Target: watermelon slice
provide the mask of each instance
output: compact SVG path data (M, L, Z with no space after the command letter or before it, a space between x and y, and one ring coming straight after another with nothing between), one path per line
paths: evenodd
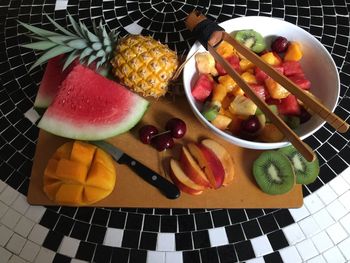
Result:
M282 65L282 66L284 70L284 74L287 76L289 76L297 74L304 74L300 64L298 61L284 61Z
M299 104L295 95L290 94L290 95L283 99L281 99L281 103L277 105L278 111L280 114L285 115L300 115L301 109Z
M200 74L193 87L191 91L193 97L198 101L204 102L210 95L214 87L214 82L212 78L211 78L209 74Z
M302 74L296 74L288 77L289 79L302 89L307 90L311 88L311 84L310 80L306 79L304 75Z
M241 73L241 69L239 64L240 60L238 56L234 55L230 56L225 58L234 69L239 73ZM220 76L226 75L227 74L225 69L217 62L216 62L215 66L217 71Z
M121 85L100 75L94 71L79 64L77 64L68 75L59 88L57 94L49 107L48 107L38 125L38 127L56 135L68 138L82 140L102 140L125 132L132 128L143 116L148 106L149 102Z

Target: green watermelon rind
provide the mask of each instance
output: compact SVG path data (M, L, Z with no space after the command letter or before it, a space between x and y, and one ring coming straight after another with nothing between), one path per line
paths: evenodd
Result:
M79 124L77 128L77 125L72 122L75 120L69 120L53 116L51 116L49 111L46 112L38 124L38 127L46 131L58 136L78 140L102 140L116 136L126 132L133 128L141 119L147 110L149 105L148 101L140 97L135 97L133 103L134 105L131 110L123 120L119 120L118 123L109 125L101 125L87 124L83 127Z

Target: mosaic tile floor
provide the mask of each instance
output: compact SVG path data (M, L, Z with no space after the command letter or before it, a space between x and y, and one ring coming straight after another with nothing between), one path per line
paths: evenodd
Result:
M182 22L187 14L195 8L204 10L207 16L220 22L234 17L256 15L278 17L298 25L315 36L330 52L337 66L341 81L341 93L336 113L345 119L349 119L350 52L349 48L350 34L350 5L348 1L312 0L308 1L202 0L171 1L163 0L145 0L141 1L123 0L79 0L1 0L0 9L0 179L0 262L62 262L175 263L274 262L350 262L350 162L349 133L339 134L327 125L305 140L317 153L321 163L321 172L316 182L303 188L304 206L298 209L131 209L83 208L31 206L25 201L38 131L31 117L33 103L43 70L38 68L28 74L28 70L37 57L37 53L19 46L28 41L23 28L18 27L17 20L51 29L47 19L42 13L46 13L65 26L68 12L90 26L93 18L101 18L109 29L117 29L121 34L138 33L150 35L168 45L179 53L186 53L194 41Z

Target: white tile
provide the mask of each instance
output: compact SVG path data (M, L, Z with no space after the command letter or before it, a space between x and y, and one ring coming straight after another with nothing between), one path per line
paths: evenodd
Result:
M345 181L343 177L339 176L337 176L337 177L330 181L328 184L335 192L338 196L342 195L344 193L348 190L350 189L350 185Z
M350 237L348 237L348 238L344 240L338 244L338 247L347 260L350 261Z
M13 253L11 253L7 250L4 248L0 246L0 258L2 261L3 262L8 262L8 261L10 258L12 254Z
M326 231L334 243L337 244L343 240L347 237L347 233L346 232L339 222L338 222L334 224L327 229L326 230Z
M311 240L307 239L297 244L296 247L303 260L305 261L314 257L319 254L316 248L313 244Z
M327 205L328 204L335 200L337 197L337 195L330 186L326 185L325 185L320 188L320 189L316 191L316 193L320 199L321 199L323 203Z
M265 259L264 261L263 257L257 257L259 258L254 258L247 261L244 262L246 263L265 263Z
M182 253L181 251L178 251L174 252L165 252L165 263L181 263L183 262L183 258Z
M347 210L348 211L350 211L350 201L349 203L350 197L350 190L340 196L338 199L341 203Z
M20 258L21 257L26 260L30 262L33 262L40 249L40 246L31 241L27 241L24 246L20 254Z
M39 222L41 219L46 210L46 208L42 206L30 206L25 214L25 216L34 221L35 222L39 223Z
M259 257L273 252L273 248L272 248L270 243L266 235L264 235L252 239L250 240L252 244L255 255L255 256Z
M67 8L68 0L65 1L63 0L59 1L56 1L55 8L55 10L65 10Z
M124 231L121 229L111 228L107 228L103 244L106 245L114 247L121 247L122 240Z
M12 255L12 256L8 262L9 263L26 263L26 262L25 260L21 258L16 255Z
M349 235L350 233L350 213L349 213L341 219L340 219L339 223L340 222L344 228L348 233Z
M164 263L165 261L165 252L155 251L148 251L147 254L147 258L146 263Z
M337 200L334 201L326 207L326 208L332 217L337 221L342 217L345 215L346 215L347 211L343 205Z
M310 214L306 207L303 205L302 207L294 209L289 209L289 211L291 214L295 222L297 222L310 215Z
M28 239L40 245L42 245L49 231L47 228L38 224L36 224L33 228L28 237Z
M316 212L324 207L324 205L319 197L314 193L315 194L311 194L304 198L304 204L310 213L312 214Z
M302 260L297 250L294 246L290 246L283 249L279 250L280 255L284 263L297 263L302 262Z
M7 185L6 183L1 180L0 181L0 193L4 190Z
M37 263L45 263L52 262L55 256L55 252L52 251L46 248L42 247L41 247L39 252L34 262Z
M323 253L323 255L327 262L338 263L344 263L345 261L345 259L338 248L339 247L334 246L334 247L330 249Z
M8 242L6 246L6 250L7 249L12 252L16 254L19 254L21 251L26 241L26 239L25 239L19 235L15 233L14 233Z
M4 247L7 243L13 234L14 232L10 229L8 228L4 225L0 225L0 246Z
M16 210L18 212L22 214L25 214L30 205L29 205L25 196L21 194L19 194L19 195L12 205L12 208Z
M293 245L305 239L305 236L298 224L292 224L282 229L290 245Z
M322 255L319 255L307 261L307 263L327 263L325 260Z
M4 202L5 204L10 206L15 200L19 194L18 191L7 185L7 186L0 194L0 201Z
M320 253L324 252L325 251L335 245L333 243L332 241L328 235L325 231L323 231L312 237L312 240L314 244Z
M346 180L344 181L347 181L350 186L350 167L347 168L347 169L343 171L340 175L341 176Z
M66 236L64 236L59 249L59 253L68 256L72 258L74 258L78 249L80 242L80 240Z
M1 223L5 225L11 229L15 229L14 228L21 217L21 214L20 214L16 211L10 208L2 218L1 221Z
M34 124L39 120L40 116L37 111L33 108L30 109L26 112L25 112L24 116ZM62 2L62 0L57 0L56 4Z
M334 220L328 212L326 208L320 210L314 214L312 216L319 226L321 230L323 230L327 228L335 222Z
M308 237L312 236L320 231L320 227L318 226L316 222L313 218L314 217L310 216L304 219L299 222L298 223L300 227L306 236Z
M211 247L221 246L222 245L226 245L229 243L226 232L224 227L220 227L218 228L213 228L208 230L209 234L210 244L211 242Z
M158 233L156 249L158 251L175 251L175 234L171 233Z
M9 206L5 204L1 201L0 202L0 219L4 216L9 208Z
M14 229L14 231L24 237L27 237L33 227L35 223L29 219L23 216L22 216L18 223L17 224Z

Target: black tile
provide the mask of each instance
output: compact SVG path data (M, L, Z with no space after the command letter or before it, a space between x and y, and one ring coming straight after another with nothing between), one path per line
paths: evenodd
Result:
M50 229L53 229L57 222L59 218L59 214L56 213L48 209L46 209L46 210L40 221L40 223L41 225L46 227Z
M122 247L131 248L138 248L139 241L140 237L140 233L139 231L129 230L124 230L123 238L122 243Z
M77 208L73 207L70 207L65 206L61 207L61 208L59 212L61 212L59 213L65 215L71 218L74 217L75 213L77 212Z
M115 247L112 250L112 258L111 262L126 263L128 263L129 257L129 249L127 249Z
M139 214L132 213L128 213L126 224L126 229L137 230L141 230L142 228L143 215Z
M96 245L94 244L82 241L80 243L75 257L78 259L84 260L87 261L92 262L93 256L95 252Z
M241 224L238 224L234 225L225 227L226 232L229 242L232 243L238 242L244 240L245 240L245 238Z
M279 228L275 219L273 215L265 215L265 216L258 218L259 223L264 233L266 234L276 230L279 229Z
M219 263L219 258L217 248L213 247L215 248L211 248L201 249L200 252L201 262L204 263Z
M144 231L148 231L159 232L160 220L160 216L150 215L145 215L143 229Z
M343 159L349 164L350 164L350 147L348 146L346 147L345 147L339 152L339 156Z
M112 248L107 246L99 245L98 246L97 244L96 249L94 256L93 261L97 263L109 263L111 259L112 253Z
M320 188L324 185L322 181L318 178L316 178L313 182L307 185L304 186L310 190L310 192L314 193L312 192L314 192Z
M277 251L275 252L274 252L270 254L263 256L265 263L282 263L284 262L280 255L281 254Z
M78 210L75 216L75 219L87 222L89 223L91 219L95 209L94 208L86 207L80 207L82 208L78 208Z
M212 220L209 212L205 212L207 213L199 213L195 214L195 218L196 226L197 230L209 229L213 227Z
M343 159L342 159L337 155L328 161L328 165L338 174L339 174L345 170L348 166Z
M99 244L103 243L104 237L105 237L106 227L103 227L95 225L91 225L90 228L90 230L88 234L87 241Z
M264 211L261 209L247 209L245 210L247 215L249 219L251 219L264 215Z
M26 176L23 174L20 173L16 171L13 173L12 173L6 181L6 184L10 186L15 189L18 189L21 185L26 179ZM9 163L11 164L10 161Z
M310 136L308 137L303 141L307 144L313 149L315 149L322 144L317 140L315 136Z
M173 233L177 232L177 217L175 216L161 216L160 223L160 231L163 232L169 232Z
M257 220L255 219L250 221L242 223L242 226L244 230L245 236L249 239L262 235L262 233L259 225Z
M321 154L324 159L327 160L331 159L335 154L336 156L337 151L329 144L328 143L324 143L321 147L318 148L318 153Z
M234 245L236 250L237 256L239 260L240 261L247 260L255 257L254 251L252 245L250 241L245 241L237 243Z
M218 254L220 259L220 263L226 263L237 262L237 258L235 250L234 245L230 244L228 245L226 245L217 247Z
M199 252L198 250L194 250L192 251L184 251L183 254L183 263L201 263Z
M192 232L194 247L195 248L203 248L210 247L210 243L209 234L207 230L204 230L200 231Z
M141 236L140 245L139 244L140 249L151 250L155 251L156 250L157 240L157 234L152 232L141 232Z
M85 240L88 234L89 229L90 225L86 223L77 221L75 221L72 231L70 235L72 237L81 240Z
M194 216L192 215L180 215L179 217L178 215L179 232L190 231L196 230L195 229Z
M157 208L155 209L154 210L154 214L161 215L169 215L171 214L171 210L170 209L162 208Z
M75 221L65 216L61 215L54 229L54 231L60 233L64 235L69 235L69 234L71 231L72 227Z
M176 233L175 236L175 241L176 249L177 251L182 250L191 250L193 247L192 241L192 237L191 232L185 232L181 233Z
M267 235L267 236L274 251L281 249L288 246L289 245L288 242L285 237L281 229L271 233Z
M61 243L64 236L62 234L51 231L49 231L43 243L43 247L47 248L54 251L57 251Z
M133 248L130 252L130 256L129 263L146 263L147 257L147 251L143 250L135 250Z
M280 228L283 228L291 224L295 223L295 222L288 209L281 209L274 213L274 216Z
M247 217L245 211L242 209L230 209L228 211L232 224L238 223L242 222L247 221Z
M126 215L128 215L124 212L114 211L112 211L110 215L110 220L109 218L108 226L111 227L115 228L124 229L126 219Z
M55 263L69 263L71 262L71 258L67 256L57 253L56 253L54 258L52 262Z
M215 210L211 212L214 225L216 227L226 226L230 224L230 222L228 214L226 209L223 209L219 210Z
M329 166L326 164L322 165L321 164L320 169L319 178L326 184L336 177L336 175L333 170L331 170Z
M110 211L102 209L96 208L91 222L93 224L104 226L106 226L109 218Z

